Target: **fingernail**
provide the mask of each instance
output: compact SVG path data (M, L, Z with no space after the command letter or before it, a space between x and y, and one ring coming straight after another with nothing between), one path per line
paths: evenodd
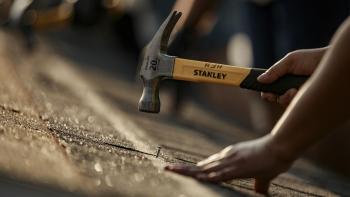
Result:
M170 165L169 165L164 168L167 170L175 170L179 168L178 166Z
M262 74L256 79L260 81L262 80L263 81L267 79L267 73L266 72Z

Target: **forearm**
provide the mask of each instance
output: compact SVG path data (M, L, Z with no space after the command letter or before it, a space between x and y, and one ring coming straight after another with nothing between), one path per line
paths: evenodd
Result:
M350 71L350 22L349 18L338 31L334 38L331 46L323 58L318 68L310 79L299 92L295 98L274 128L272 132L272 142L279 152L290 158L295 158L307 149L311 145L316 142L325 135L333 131L340 124L346 121L350 115L350 88L349 90L350 79L349 75Z
M176 26L174 32L178 32L182 30L183 28L190 27L192 28L196 26L198 22L207 11L214 8L220 1L204 0L177 0L173 7L173 10L179 11L183 14Z
M188 21L190 17L189 16L193 8L196 1L197 0L177 0L174 5L172 9L174 11L178 11L182 12L182 16L176 25L174 29L174 32L178 32L183 28L184 24Z

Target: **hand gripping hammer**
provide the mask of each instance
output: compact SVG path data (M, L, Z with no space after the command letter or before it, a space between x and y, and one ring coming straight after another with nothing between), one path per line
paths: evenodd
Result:
M253 90L265 92L271 92L280 95L284 94L288 90L292 88L298 88L309 78L306 76L300 76L288 74L282 77L270 84L264 84L257 81L257 77L267 70L262 69L250 68L234 66L184 59L173 56L167 55L168 42L172 31L177 22L181 16L181 12L173 11L163 23L153 38L143 51L140 61L140 76L143 82L143 92L138 105L139 110L143 112L154 113L158 113L160 109L159 88L161 80L166 79L170 79L197 82L203 82L219 84L230 85Z

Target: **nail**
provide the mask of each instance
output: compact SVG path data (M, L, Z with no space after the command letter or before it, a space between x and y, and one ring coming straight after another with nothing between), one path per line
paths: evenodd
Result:
M158 158L161 150L161 147L160 146L156 147L159 149L157 149L156 158Z
M257 77L259 78L256 78L260 81L261 80L266 80L267 79L267 75L266 72L264 73Z

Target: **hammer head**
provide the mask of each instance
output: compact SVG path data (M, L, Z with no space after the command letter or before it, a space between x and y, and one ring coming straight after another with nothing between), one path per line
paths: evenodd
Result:
M171 13L163 23L153 38L150 42L144 49L140 59L140 76L142 80L143 84L143 92L140 100L138 105L139 111L151 113L158 113L160 110L159 87L160 86L159 82L163 79L167 78L171 78L172 74L175 57L167 55L167 51L170 35L180 17L181 17L181 12L173 11L175 12Z

